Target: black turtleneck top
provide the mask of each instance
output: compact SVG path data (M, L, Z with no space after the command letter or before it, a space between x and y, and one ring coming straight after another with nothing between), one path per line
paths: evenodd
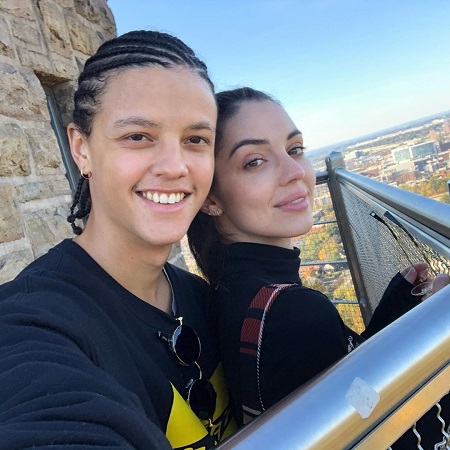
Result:
M251 301L262 287L272 284L295 284L280 293L266 316L260 363L260 387L265 406L269 407L307 381L343 357L348 353L348 331L337 310L328 298L318 291L303 286L299 276L300 252L297 248L291 249L252 243L236 243L228 245L223 274L217 292L218 328L222 360L235 403L237 417L242 420L239 362L240 335L242 324ZM416 305L419 301L410 294L411 286L399 273L391 281L369 325L363 334L363 338L368 338Z

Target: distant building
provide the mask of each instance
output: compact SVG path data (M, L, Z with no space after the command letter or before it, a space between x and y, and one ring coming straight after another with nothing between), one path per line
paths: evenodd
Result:
M420 144L414 145L410 147L411 157L413 159L419 158L423 158L430 155L437 155L437 151L435 142L431 141Z
M447 151L450 150L450 142L444 142L440 144L440 152L442 153Z
M403 162L408 161L411 159L410 154L410 148L408 147L403 147L398 149L392 150L392 156L395 163L399 163Z
M359 174L372 178L376 178L380 176L380 168L378 167L371 167L358 171Z
M396 180L398 184L404 184L406 183L415 181L416 179L415 173L407 172L406 172L396 176Z
M437 149L436 145L434 141L428 141L428 142L392 150L392 156L394 161L398 164L407 161L418 159L422 159L428 156L437 156Z
M438 141L438 137L436 131L433 129L432 128L429 132L429 136L430 140L434 141Z

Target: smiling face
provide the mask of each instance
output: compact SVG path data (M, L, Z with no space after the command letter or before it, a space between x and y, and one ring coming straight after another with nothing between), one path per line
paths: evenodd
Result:
M169 245L181 239L208 193L212 178L214 165L213 152L217 111L213 94L209 85L198 75L189 69L179 68L146 67L127 69L111 77L101 98L101 104L92 122L92 132L87 138L74 126L68 127L72 151L79 167L85 173L93 172L89 182L92 201L92 209L83 235L109 240L120 244L155 245Z
M307 233L312 228L313 195L315 183L315 173L311 164L304 154L303 137L283 108L270 100L260 102L250 101L242 103L237 113L226 123L216 158L215 181L209 198L223 211L221 216L215 219L220 232L227 240L235 242L253 242L291 248L291 238Z

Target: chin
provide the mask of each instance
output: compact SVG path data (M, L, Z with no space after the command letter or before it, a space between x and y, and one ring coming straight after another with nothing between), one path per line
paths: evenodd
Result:
M313 225L311 221L311 224L303 224L300 226L295 228L289 235L291 237L296 237L301 236L306 234L311 230Z

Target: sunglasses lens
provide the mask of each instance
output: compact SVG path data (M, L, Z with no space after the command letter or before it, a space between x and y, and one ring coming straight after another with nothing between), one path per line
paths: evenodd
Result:
M184 325L179 325L176 329L173 334L172 340L173 344L173 348L176 354L179 359L183 364L188 365L193 363L198 360L200 355L201 347L199 338L197 334L193 329L189 327Z
M190 388L188 398L188 402L193 412L202 420L207 420L212 419L216 405L216 393L212 385L208 380L198 379L193 382Z

